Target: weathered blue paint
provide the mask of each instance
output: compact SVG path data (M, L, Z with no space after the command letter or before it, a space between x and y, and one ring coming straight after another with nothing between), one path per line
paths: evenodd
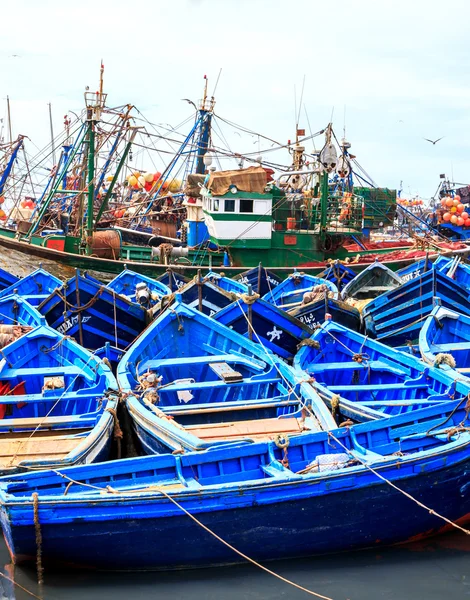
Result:
M470 380L466 380L453 371L445 372L427 365L414 356L399 351L332 322L326 322L313 335L311 339L319 346L304 346L295 357L294 366L314 377L314 387L330 408L334 395L339 395L340 402L337 419L342 416L358 421L374 419L415 412L430 405L446 402L453 398L466 398L470 391Z
M271 442L176 456L172 455L137 458L60 470L64 477L53 472L29 473L0 481L1 520L7 544L15 561L34 560L37 552L32 493L38 493L38 520L41 528L43 562L113 569L161 569L216 565L241 561L240 557L197 525L163 494L161 490L235 548L260 561L320 553L345 551L406 541L415 536L435 533L443 527L443 521L380 479L366 466L354 460L358 456L383 477L435 511L454 521L470 514L470 434L466 432L447 436L447 432L465 418L463 407L453 413L456 402L411 414L335 430L332 435L348 449L350 462L344 462L342 446L326 432L310 434L291 440L287 453L288 467L280 463L285 454ZM340 462L338 470L299 472L318 461L323 462L327 455ZM446 420L445 429L428 430ZM68 476L76 482L68 487Z
M142 306L123 297L92 279L77 273L76 277L72 278L60 288L54 291L39 307L40 312L46 317L47 322L61 333L72 336L77 341L87 348L93 350L100 348L108 342L119 348L126 348L143 331L149 318L147 310Z

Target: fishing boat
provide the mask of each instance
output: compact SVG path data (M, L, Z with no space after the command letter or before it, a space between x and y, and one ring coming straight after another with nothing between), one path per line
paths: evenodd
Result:
M323 297L306 303L302 303L296 307L289 309L288 313L292 316L304 323L312 330L319 324L324 322L327 314L335 321L355 331L360 331L362 327L361 315L357 308L342 301L331 298L325 293Z
M163 296L170 295L172 292L170 288L161 282L155 280L125 268L121 273L110 282L106 284L106 288L126 298L132 302L137 303L147 308L150 308L160 301Z
M56 289L63 285L62 281L50 273L40 267L18 281L14 283L0 292L0 298L5 298L13 294L17 294L29 302L32 306L38 306L42 302Z
M297 377L293 370L262 347L183 303L178 294L175 303L154 321L126 353L118 366L117 376L120 387L127 396L126 403L138 437L145 453L204 450L218 446L248 443L261 439L272 439L335 426L332 417L311 386L302 383L305 377ZM306 406L310 406L308 414L304 411Z
M470 265L462 262L461 258L457 257L451 259L446 257L438 257L434 264L436 268L461 285L468 290L470 287Z
M400 277L379 261L375 261L365 269L346 285L341 292L341 298L344 300L348 299L359 300L372 299L401 285L402 281Z
M428 316L433 309L435 296L440 298L442 306L455 310L463 314L468 314L470 310L470 291L434 267L422 275L410 280L399 287L378 297L366 306L363 311L363 318L367 334L392 346L401 346L418 340L419 332L423 324L424 318Z
M232 278L246 285L251 285L252 291L262 297L272 290L274 288L281 282L281 278L271 271L267 269L260 263L258 266L241 273Z
M330 262L327 268L318 275L320 277L329 281L333 282L340 292L352 279L356 277L357 273L352 269L340 261L338 259Z
M45 319L38 311L38 310L21 297L17 295L11 295L0 300L0 350L4 347L22 336L37 326L46 324Z
M295 271L293 272L275 288L266 294L263 299L285 310L296 307L302 303L306 294L310 296L319 296L324 297L325 293L333 298L338 298L338 290L334 284L330 281L301 272Z
M204 277L205 280L209 281L227 292L231 293L240 294L246 294L248 290L247 286L244 282L226 277L223 272L221 274L211 271L209 271Z
M332 411L337 420L350 419L357 421L383 418L415 411L456 398L463 399L470 391L470 382L461 382L453 371L446 374L442 370L433 368L425 364L417 358L389 347L328 320L313 334L310 344L301 348L295 358L294 366L314 378L313 386Z
M283 310L253 294L246 294L214 314L213 319L253 341L261 344L265 348L287 361L291 361L296 353L298 345L302 340L311 337L312 330L303 322Z
M107 342L118 348L124 348L131 344L135 339L145 328L150 317L148 311L141 304L131 301L88 276L83 275L77 270L76 275L50 294L39 306L39 310L46 318L48 324L62 334L71 336L83 346L91 350L95 350L104 346Z
M14 275L8 271L4 269L0 268L0 291L3 290L8 287L12 286L20 281L20 278Z
M232 304L236 296L236 292L229 292L207 278L202 276L200 271L190 282L179 288L178 293L185 304L202 312L206 315L212 316L222 309ZM160 314L162 310L170 305L174 299L174 295L163 299L161 303L152 310L152 314Z
M189 454L149 456L11 477L0 480L0 505L3 531L13 562L35 561L39 555L44 566L53 564L116 570L170 569L229 564L243 560L242 554L259 561L380 547L436 534L447 525L439 515L454 523L470 514L470 435L464 426L468 414L454 402L370 423L291 438L288 447L281 449L272 441Z
M173 292L177 291L187 283L191 280L190 279L179 273L173 270L169 269L154 279L165 285Z
M470 317L437 304L426 319L419 334L419 350L424 361L442 369L455 369L460 373L467 376L470 372Z
M135 172L128 159L139 129L130 126L133 106L123 106L120 111L107 108L102 64L98 92L85 92L85 118L72 122L66 117L61 155L28 219L10 213L5 226L0 227L0 246L63 263L77 268L119 274L126 263L133 271L156 277L171 267L192 278L201 267L233 276L261 263L284 278L295 266L314 274L325 270L330 258L356 262L354 269L361 270L379 254L395 270L418 257L411 243L370 244L365 240L371 232L393 222L397 204L395 190L364 186L363 176L359 187L354 185L356 158L351 159L349 142L336 143L332 124L324 126L325 144L313 160L305 155L304 130L296 130L295 141L287 145L293 161L276 177L268 164L217 172L211 167L210 142L215 99L207 94L207 79L202 101L197 108L193 127L162 173ZM179 170L185 173L186 193L179 191L176 198L167 194ZM438 242L435 251L470 252L466 245ZM132 171L127 180L126 193L119 195L117 182L126 168ZM177 201L174 210L162 211L162 202ZM232 157L244 161L254 159L229 152ZM354 240L360 242L359 253L350 243ZM109 207L119 197L119 209ZM90 160L83 161L85 151Z
M37 309L21 296L15 294L7 296L6 298L0 298L0 326L23 326L33 328L45 323L45 319Z
M421 259L403 268L398 270L396 273L401 279L403 283L421 275L432 267L434 263L435 267L441 259L445 261L452 260L440 255L433 263L429 259L427 258Z
M107 459L110 450L114 421L113 413L117 406L116 382L108 367L87 351L47 326L39 326L3 348L0 366L0 472L10 473L20 470L46 468L85 463Z

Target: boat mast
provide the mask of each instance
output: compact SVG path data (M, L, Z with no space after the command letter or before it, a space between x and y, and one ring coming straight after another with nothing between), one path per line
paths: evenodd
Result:
M107 95L103 93L103 83L104 65L101 61L100 74L100 82L99 91L95 93L85 92L85 98L86 108L88 159L87 178L87 214L86 237L86 252L88 255L92 254L92 246L94 222L94 208L95 186L94 180L95 176L95 128L101 117L101 112L104 106Z
M12 144L12 130L11 117L10 102L8 94L7 96L7 115L8 121L9 139L9 143ZM15 185L13 185L12 188L13 201L16 203L16 200ZM11 176L14 181L14 165L12 161L11 166ZM2 192L3 194L3 189Z
M329 179L329 174L326 167L324 167L320 177L320 236L321 246L324 247L324 243L327 235L326 231L327 219L328 201L329 185L328 187ZM332 126L329 122L325 132L325 145L329 145L331 142Z
M214 96L213 95L209 101L207 97L208 80L206 74L204 77L205 80L204 93L199 109L199 121L201 124L200 134L198 138L196 169L196 174L205 174L206 166L204 162L204 157L207 152L209 145L211 129L211 123L215 101Z
M108 189L101 205L97 214L96 219L96 225L97 225L106 209L108 205L111 195L120 173L130 151L135 138L137 133L140 128L130 128L131 132L130 137L127 143L122 156L118 165L115 173Z
M19 151L23 144L24 136L19 136L16 145L12 151L7 163L1 175L0 180L0 196L2 196L4 191L5 186L9 176L13 169L14 161L15 161Z
M52 118L52 114L51 103L48 103L49 111L50 130L51 136L51 142L52 154L53 164L56 165L56 153L54 141L53 125Z

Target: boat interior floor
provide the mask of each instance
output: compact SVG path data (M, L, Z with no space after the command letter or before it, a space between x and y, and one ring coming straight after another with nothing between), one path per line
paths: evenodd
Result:
M236 439L244 439L248 438L254 441L266 441L275 439L279 435L297 435L307 431L317 430L317 427L312 426L311 419L304 419L293 417L286 418L272 418L240 421L192 425L185 427L190 433L205 441L232 441Z
M85 435L89 433L89 430L79 429L68 429L62 432L58 431L37 431L33 436L31 431L23 432L13 432L0 434L0 469L8 469L17 467L20 463L41 460L59 460L64 458L74 450L83 440Z

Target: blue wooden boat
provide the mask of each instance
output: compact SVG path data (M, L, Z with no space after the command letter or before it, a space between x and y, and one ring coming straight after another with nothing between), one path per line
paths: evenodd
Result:
M114 419L108 409L115 410L117 405L117 391L114 398L108 395L110 390L117 390L116 381L107 366L87 351L47 326L39 326L2 349L0 364L0 472L7 473L29 468L47 468L103 460L108 457L113 429Z
M306 372L315 379L314 386L321 397L333 411L338 422L345 418L360 421L371 419L377 419L419 410L431 405L447 402L455 397L464 398L470 391L470 380L466 383L458 380L455 375L445 373L441 370L430 367L417 358L399 351L352 331L328 320L313 334L310 345L301 348L294 361L294 366Z
M240 294L245 294L248 292L248 288L246 284L238 280L236 280L226 277L222 274L216 273L210 270L204 277L205 280L209 281L227 292L231 293Z
M93 350L100 348L108 342L115 347L122 349L130 345L146 326L149 318L147 310L141 305L127 299L90 278L82 275L77 271L76 275L60 288L56 290L39 306L39 310L46 318L48 324L56 329L62 334L71 336L84 347Z
M115 293L125 297L132 302L140 304L146 308L150 308L160 301L164 297L172 293L169 287L162 283L146 276L126 268L110 282L105 286L110 290L114 291Z
M334 283L325 279L300 272L295 272L290 275L275 288L266 294L263 299L285 310L300 305L306 293L310 293L313 289L319 286L325 286L334 299L338 297L338 290Z
M269 293L273 289L278 286L281 280L276 274L263 267L260 262L260 265L244 272L234 277L234 280L238 281L246 285L251 285L252 291L258 294L262 297Z
M198 275L191 281L179 289L178 294L180 294L182 302L189 306L198 310L208 316L212 316L222 309L233 303L235 297L233 292L228 292L217 285ZM162 304L153 309L153 313L158 314L175 299L171 297L169 298L164 298Z
M243 559L188 517L184 510L239 551L258 561L346 551L362 548L377 548L439 533L445 524L436 513L454 522L470 514L470 433L455 430L466 418L464 409L453 402L416 413L290 439L288 447L280 450L273 441L196 453L142 457L23 475L0 480L0 506L3 531L13 562L35 561L38 551L37 536L40 531L42 564L64 565L117 570L169 569L231 564ZM403 494L419 499L420 505Z
M432 267L433 263L429 259L425 258L417 261L395 272L401 279L403 283L421 275ZM436 265L435 261L434 265Z
M323 271L318 276L334 283L340 292L350 281L356 277L357 273L347 266L338 260L330 262L329 266Z
M178 294L174 305L155 320L126 353L119 365L117 375L120 387L127 395L126 404L144 451L150 453L186 450L204 450L221 445L246 443L261 439L271 439L279 435L296 434L335 426L334 420L311 386L301 382L307 378L301 374L297 378L293 369L255 343L196 310L183 304ZM304 405L310 406L308 415L304 410Z
M105 363L111 370L116 375L118 365L124 354L124 350L111 345L108 341L104 346L94 351L94 355L98 358L105 362Z
M3 290L11 286L20 281L20 278L14 275L6 270L2 268L0 268L0 290Z
M11 295L0 300L0 349L17 339L33 328L46 323L45 319L38 311L38 310L21 297L17 295Z
M372 263L360 273L344 287L341 293L341 297L344 301L346 299L361 300L375 298L380 295L394 289L402 284L402 279L385 265L376 260Z
M39 268L8 287L0 291L0 298L5 298L12 294L16 294L24 298L32 305L37 306L42 302L56 289L63 285L62 281L42 268Z
M434 307L430 315L425 321L419 335L419 349L422 357L427 363L438 366L441 370L454 368L459 372L467 376L470 374L470 317L439 305Z
M0 325L20 325L34 328L35 327L45 323L45 319L37 309L21 296L14 294L0 299Z
M342 301L331 298L325 295L325 297L305 304L301 304L297 307L289 310L288 313L307 325L313 330L316 325L325 322L325 315L330 315L333 320L355 331L360 331L362 326L361 315L357 308Z
M436 259L434 264L437 269L451 278L468 290L470 289L470 265L463 263L460 257L450 258L441 256Z
M367 305L363 311L363 318L367 334L392 346L398 346L405 345L409 340L412 344L417 339L425 317L432 311L435 297L440 297L441 305L465 314L470 313L470 291L457 282L435 268L405 283L400 287L380 296Z
M300 320L270 303L258 297L253 301L254 296L245 295L214 314L213 319L235 331L256 342L260 342L264 347L286 360L291 361L296 353L298 344L303 340L311 336L312 330Z
M165 285L173 292L177 291L186 284L190 281L190 279L181 274L170 269L168 269L164 274L159 276L155 280Z

